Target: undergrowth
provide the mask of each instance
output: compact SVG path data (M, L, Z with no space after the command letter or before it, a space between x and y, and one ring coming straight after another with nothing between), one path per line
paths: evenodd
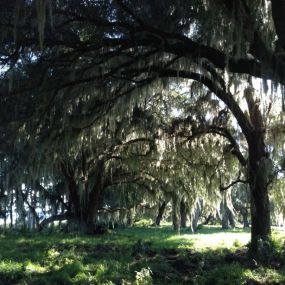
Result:
M158 228L152 227L143 227L138 227L120 230L101 236L85 236L77 234L49 233L44 234L8 232L0 236L0 285L12 284L51 285L61 284L65 285L74 284L104 284L108 285L117 284L127 285L178 284L285 284L285 257L284 234L275 232L268 247L268 255L271 260L266 264L253 264L245 259L246 253L246 245L249 239L249 232L242 229L223 231L216 227L203 227L195 234L191 234L186 230L182 230L181 235L174 235L171 227L163 226Z

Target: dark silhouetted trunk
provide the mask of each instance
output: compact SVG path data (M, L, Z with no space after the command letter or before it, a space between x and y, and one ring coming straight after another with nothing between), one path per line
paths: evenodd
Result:
M186 203L183 201L181 201L180 204L180 222L181 228L186 228L187 218L187 210Z
M248 166L250 191L251 195L251 224L252 222L251 231L251 252L255 255L258 250L258 240L266 241L269 237L271 232L270 223L270 209L268 191L268 182L270 178L272 171L272 161L268 158L268 154L266 152L264 142L263 133L256 131L252 135L252 140L249 144L249 164Z
M206 218L205 216L205 220L203 224L203 225L207 225L214 220L214 216L211 214L209 214Z
M248 215L248 210L246 208L242 208L240 212L242 216L242 221L244 229L245 228L249 228L250 224L249 226Z
M173 225L174 229L177 234L180 234L180 218L179 211L180 205L178 197L174 196L172 199L172 217Z
M74 213L74 217L79 221L81 221L80 201L80 200L77 189L77 185L76 183L74 170L69 166L62 163L61 166L62 171L67 182L69 198L69 207L68 211Z
M14 227L13 226L13 211L14 195L14 190L11 190L10 199L9 211L10 217L10 228Z
M166 205L167 205L166 201L164 201L159 205L158 214L156 218L155 223L156 226L160 226L161 221L163 217L164 211L165 213Z
M97 215L98 209L100 206L101 199L102 197L102 193L105 185L104 174L104 161L102 160L97 161L96 170L95 184L89 195L88 199L86 215L86 219L87 223L86 222L87 230L86 228L87 233L91 234L96 233L96 229Z

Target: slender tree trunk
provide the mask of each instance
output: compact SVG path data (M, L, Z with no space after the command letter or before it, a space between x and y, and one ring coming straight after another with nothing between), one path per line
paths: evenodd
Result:
M4 200L4 230L6 230L7 224L7 197L5 197Z
M24 205L24 201L23 194L21 188L21 186L17 186L19 187L16 187L16 209L18 217L16 220L17 225L25 229L26 227L26 213Z
M179 210L180 206L179 199L177 196L174 196L172 199L172 217L173 225L174 229L177 234L180 234L180 219Z
M127 226L129 227L133 226L135 214L135 208L133 207L129 209L127 213Z
M161 205L159 205L158 214L156 218L155 223L156 226L160 226L161 221L165 210L166 209L166 205L167 205L166 201L163 201Z
M10 228L14 227L13 226L13 212L14 196L14 191L12 188L10 196L10 207L9 211L10 215Z
M193 231L193 233L197 231L198 223L202 210L203 205L203 201L202 199L198 199L195 203L191 213L191 216L190 221L191 219L190 227L192 233Z
M243 226L245 228L249 228L248 213L248 212L246 208L242 208L241 211Z
M186 203L182 200L180 203L180 220L181 228L186 228L187 218L187 210Z
M28 206L30 211L31 227L33 229L39 229L40 221L40 219L36 211L36 201L35 203L36 196L36 192L35 192L31 195L33 195L32 200L33 198L32 204L29 203L27 198L25 201Z

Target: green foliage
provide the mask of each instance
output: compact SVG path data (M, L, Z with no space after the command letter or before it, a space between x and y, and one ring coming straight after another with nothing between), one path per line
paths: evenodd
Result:
M106 235L95 237L69 234L69 235L56 234L42 235L29 233L22 237L14 233L0 238L0 250L1 254L0 271L0 285L16 284L47 285L58 285L62 284L71 285L104 284L108 285L121 284L129 285L172 284L195 283L200 285L209 284L241 284L248 281L269 282L264 284L284 283L285 274L281 269L276 269L272 266L283 258L283 245L280 233L276 232L272 241L272 245L275 249L277 254L271 264L264 268L248 269L245 264L234 263L228 264L225 260L226 255L240 249L246 242L244 235L249 240L249 233L241 229L223 231L213 226L205 226L195 234L191 234L183 228L180 235L174 235L170 226L162 226L158 228L129 228L117 231L111 235ZM137 251L133 252L135 247L139 247Z
M266 240L258 239L257 244L257 255L253 258L255 258L260 262L263 264L270 264L276 262L276 260L279 260L284 258L284 238L280 238L279 234L275 231L271 234L271 235L268 240ZM250 242L247 246L251 249L251 244ZM251 254L249 250L250 255L251 257Z
M153 223L152 219L140 219L140 220L135 222L134 225L136 227L147 227L152 225Z
M255 149L244 145L245 139L235 136L242 130L248 142L254 141L253 136L259 133L263 144L263 137L260 132L253 132L251 123L240 102L239 94L246 76L264 76L264 81L271 79L284 84L284 58L282 54L283 26L277 13L271 11L266 1L184 0L152 1L110 1L56 1L38 0L34 1L16 1L16 6L8 1L2 1L0 12L1 36L0 48L1 80L1 112L6 131L1 132L6 143L1 152L16 153L17 169L13 172L17 183L46 178L61 169L61 178L75 183L68 193L61 193L59 198L74 197L68 203L74 211L77 217L89 219L86 215L99 209L103 205L95 205L95 209L85 209L94 202L88 201L88 197L94 197L94 188L101 195L106 185L117 185L124 190L123 184L132 184L134 200L126 193L114 195L110 194L105 205L118 207L118 200L126 208L144 200L155 201L157 197L171 193L187 196L192 203L199 196L211 200L211 208L217 208L220 196L218 190L222 181L222 171L225 185L232 181L232 173L239 173L240 165L232 158L232 154L243 157L239 149ZM26 209L17 202L19 216L25 223ZM230 109L241 128L226 115ZM112 218L118 224L122 224L125 218L121 217ZM110 214L102 219L106 225L110 220ZM270 107L263 113L268 117L271 106L270 99ZM264 119L262 125L272 128ZM14 187L7 189L11 196ZM256 173L246 169L243 173ZM59 205L58 201L53 201L53 205ZM276 149L272 144L268 149ZM137 226L148 225L142 222Z
M14 261L10 260L5 260L0 262L0 284L10 284L15 283L22 279L25 276L24 267L22 263Z
M197 230L202 230L204 226L203 224L199 224L197 227Z
M248 283L257 284L284 284L285 282L285 273L284 269L280 270L270 269L272 268L266 268L260 267L259 269L253 270L246 269L243 274L246 279L249 280Z
M233 247L237 247L238 248L242 246L241 242L237 239L235 239L233 243Z
M279 236L278 232L273 230L273 231L269 240L270 243L272 248L274 248L275 251L282 252L280 251L284 250L284 239Z
M152 270L151 272L150 268L143 268L139 271L136 271L136 273L134 285L152 285L153 283L152 276Z
M244 270L240 265L236 264L232 264L228 265L223 265L207 272L207 274L203 274L199 279L199 277L197 278L198 284L204 284L229 285L229 284L236 285L240 285L245 279L243 276L243 272Z

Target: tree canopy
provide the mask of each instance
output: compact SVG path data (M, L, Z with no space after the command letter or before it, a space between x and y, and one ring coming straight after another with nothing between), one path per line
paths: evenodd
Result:
M284 0L230 0L209 1L205 0L131 1L126 0L54 1L45 0L31 1L1 1L0 8L1 41L0 48L1 82L1 153L8 156L6 162L18 164L22 176L30 176L31 181L39 181L44 177L52 176L65 183L69 203L61 202L69 216L85 222L83 227L94 228L97 213L104 204L103 194L125 184L152 193L155 200L166 198L171 193L175 209L186 192L193 207L199 196L208 195L212 188L224 191L239 183L249 184L252 232L252 252L257 252L257 240L267 240L270 233L270 215L269 186L283 169L282 163L278 165L282 155L285 69L285 26L282 21L285 11ZM261 82L262 88L254 89L256 82ZM208 189L207 194L197 188Z

